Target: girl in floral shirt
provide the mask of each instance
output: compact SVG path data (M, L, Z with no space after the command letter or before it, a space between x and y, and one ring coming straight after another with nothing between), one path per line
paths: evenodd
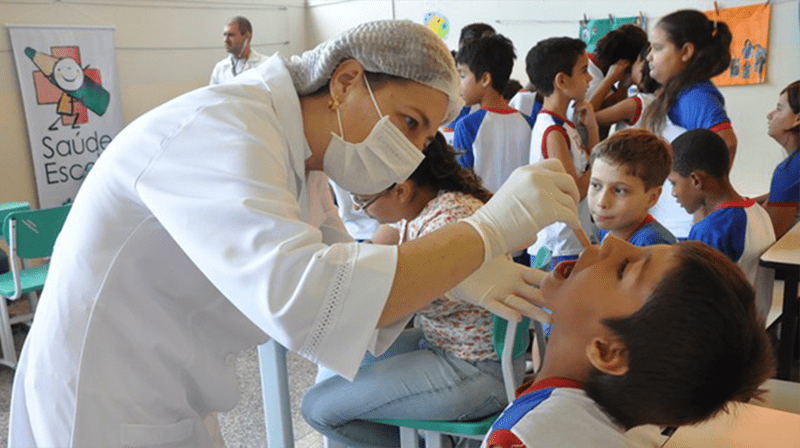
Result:
M379 358L367 357L353 383L334 375L309 389L303 400L303 414L309 424L325 436L351 446L376 447L399 446L399 431L397 427L378 424L364 420L380 418L448 420L475 420L500 411L506 404L500 362L495 354L492 339L492 315L481 307L441 297L417 314L414 328L405 330L390 349ZM374 244L400 244L417 238L472 214L491 196L474 173L458 165L455 153L440 133L425 150L425 159L409 179L374 195L354 196L354 203L383 224L373 238ZM515 366L518 375L522 376L523 362L521 357Z

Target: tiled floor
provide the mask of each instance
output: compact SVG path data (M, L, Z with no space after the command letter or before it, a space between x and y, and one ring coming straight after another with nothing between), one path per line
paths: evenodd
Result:
M258 360L256 348L242 352L237 360L237 371L240 382L240 401L234 410L219 415L221 431L228 448L259 448L267 446L262 401ZM302 397L306 390L313 384L317 369L315 364L290 352L287 357L291 400L293 429L296 448L323 448L322 437L306 423L300 413ZM8 367L0 366L0 439L0 447L6 447L7 441L10 397L14 371Z

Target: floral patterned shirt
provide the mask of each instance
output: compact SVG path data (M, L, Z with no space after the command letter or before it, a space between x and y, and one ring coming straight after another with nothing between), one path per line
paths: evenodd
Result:
M418 312L415 318L415 326L421 330L428 341L459 358L469 361L497 360L492 338L493 318L490 312L478 306L441 297L437 299L426 308ZM444 192L440 191L436 198L430 201L417 217L410 221L402 220L395 225L400 234L401 242L413 240L462 218L469 216L484 204L481 201L470 195L459 192Z

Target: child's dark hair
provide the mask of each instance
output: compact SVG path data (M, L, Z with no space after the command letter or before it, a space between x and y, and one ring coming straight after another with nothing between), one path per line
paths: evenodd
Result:
M526 71L532 84L536 86L536 90L546 96L552 94L554 90L554 79L559 72L571 76L579 57L585 52L586 44L578 39L566 37L555 37L539 41L528 53L526 59Z
M427 187L435 190L454 191L471 195L485 203L490 199L492 194L482 186L480 178L471 170L464 168L457 162L455 150L446 141L442 133L438 132L434 138L424 150L425 158L409 178L419 187Z
M515 58L513 43L503 35L495 34L490 36L469 40L460 48L456 56L456 62L467 65L477 80L486 72L490 73L492 78L492 86L495 91L502 94L510 77Z
M508 101L514 97L521 89L522 91L522 86L520 82L515 79L509 79L504 90L502 95L505 100Z
M638 56L640 58L645 62L642 66L641 81L637 85L638 91L644 93L654 93L661 85L656 80L651 77L649 63L646 62L650 48L649 44L643 47Z
M494 35L496 32L492 26L485 23L473 23L462 27L459 38L459 48L463 46L468 41L479 38Z
M670 42L680 49L687 43L693 44L694 52L691 60L685 70L675 76L666 83L644 115L644 123L650 129L660 133L666 121L667 114L677 98L678 94L695 83L707 80L729 69L731 59L730 46L733 35L725 22L711 20L702 12L695 10L679 10L662 18L656 26L665 32Z
M629 128L615 133L599 143L593 149L591 155L591 163L598 158L609 164L624 167L629 174L642 179L646 190L662 185L666 180L671 168L671 152L668 143L660 137L645 129Z
M593 370L586 385L586 393L625 428L644 424L675 426L700 422L724 410L730 401L746 402L762 393L759 386L774 374L775 362L763 321L757 315L753 289L740 269L723 254L701 242L685 241L676 246L677 265L657 285L642 308L630 316L605 320L604 324L616 333L623 341L627 350L628 371L624 375L614 376Z
M642 48L647 47L648 40L646 32L639 27L631 24L627 24L615 30L610 31L598 40L593 54L596 58L604 73L608 71L609 67L620 60L627 60L634 63Z
M672 169L683 177L687 177L694 171L704 171L715 178L720 179L729 176L729 152L724 140L716 133L707 129L700 128L685 132L675 139L672 143L673 156Z

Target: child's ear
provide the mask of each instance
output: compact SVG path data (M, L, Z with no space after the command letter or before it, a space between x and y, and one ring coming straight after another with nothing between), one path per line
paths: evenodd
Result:
M483 88L487 88L491 86L492 84L492 76L490 72L487 71L482 74L480 78L479 83Z
M563 72L560 72L555 75L553 82L553 85L555 89L564 89L566 85L567 79L567 74Z
M682 47L680 53L681 60L687 64L692 58L694 56L695 48L694 44L690 42L686 42Z
M693 188L698 190L702 190L705 183L705 174L701 171L692 171L689 175L690 181L691 179L691 184Z
M607 335L594 337L587 347L586 352L588 358L591 364L599 371L608 375L619 376L625 375L629 369L627 348L620 337L609 332Z
M657 186L653 187L647 192L648 196L648 200L647 205L648 209L654 207L657 202L662 192L662 185Z

